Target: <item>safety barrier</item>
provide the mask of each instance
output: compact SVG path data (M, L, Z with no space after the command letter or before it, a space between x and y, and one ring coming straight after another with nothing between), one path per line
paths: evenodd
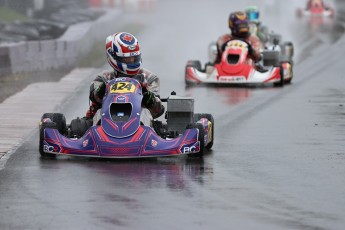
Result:
M156 4L156 0L89 0L89 7L98 8L122 8L124 11L129 12L135 12L150 11L154 9Z
M5 75L53 69L64 67L71 67L76 64L77 59L87 54L96 42L104 40L107 35L115 32L114 23L121 13L117 9L107 10L104 16L95 21L81 23L70 26L64 34L60 38L52 40L30 41L16 43L2 44L0 46L0 77Z

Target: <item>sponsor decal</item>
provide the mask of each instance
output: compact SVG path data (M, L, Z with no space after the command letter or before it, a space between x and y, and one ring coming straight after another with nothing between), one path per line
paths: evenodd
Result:
M88 139L87 139L83 141L83 147L85 148L88 144Z
M47 144L44 144L43 147L43 151L49 153L53 153L60 152L59 149L59 147L57 146L51 146Z
M122 96L116 98L116 102L121 103L127 102L126 101L126 97Z
M131 50L135 50L136 48L136 46L134 45L128 46L128 49Z
M126 78L116 78L115 81L126 81Z
M129 45L133 45L135 41L134 37L132 35L125 33L123 33L120 37L121 41L126 44Z
M132 52L131 51L130 56L136 56L140 55L140 52Z
M219 77L219 81L226 82L245 82L246 80L246 78L242 76L231 77L225 76L227 77Z
M159 144L158 143L156 140L152 139L151 142L151 146L155 147Z
M195 143L192 143L181 146L180 150L179 148L180 153L185 154L196 152L199 152L200 150L200 143L199 141Z

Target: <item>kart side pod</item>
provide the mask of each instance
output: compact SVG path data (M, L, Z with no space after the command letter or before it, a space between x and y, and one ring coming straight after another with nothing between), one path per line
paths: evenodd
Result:
M177 96L172 93L172 95L167 98L167 113L166 111L167 127L169 131L171 131L175 130L179 133L183 133L186 128L187 125L193 122L194 112L194 99L187 97L185 97Z

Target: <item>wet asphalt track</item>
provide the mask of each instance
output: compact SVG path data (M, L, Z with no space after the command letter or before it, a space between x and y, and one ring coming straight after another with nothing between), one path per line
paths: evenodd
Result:
M10 158L0 173L0 229L251 229L305 229L309 230L344 229L345 223L345 107L345 93L344 66L341 60L344 50L344 40L339 44L343 29L340 24L326 25L319 22L315 24L307 20L297 21L294 16L295 5L302 5L297 0L284 3L280 1L266 1L264 17L267 24L283 34L285 39L295 41L298 57L293 84L282 88L261 87L253 88L203 87L185 88L183 74L185 62L189 59L207 60L207 44L226 30L228 13L232 10L242 9L254 1L220 1L219 6L212 1L162 1L157 2L157 11L138 15L128 15L127 20L134 20L145 28L139 36L142 45L144 66L159 74L161 81L161 95L165 98L173 89L179 94L195 97L195 112L212 112L216 122L214 148L202 160L182 158L162 158L154 160L128 160L114 161L61 157L56 160L39 159L37 131ZM62 109L68 120L85 112L88 82L74 96L74 103L66 103Z

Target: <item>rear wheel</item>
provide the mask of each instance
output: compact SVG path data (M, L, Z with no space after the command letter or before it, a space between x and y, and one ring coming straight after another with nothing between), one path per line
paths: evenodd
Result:
M290 63L291 67L290 66L291 70L290 68L291 79L290 77L289 79L285 81L285 84L290 84L293 78L293 65L294 64Z
M204 152L204 132L203 125L199 123L191 123L187 125L187 129L192 129L197 128L199 132L198 137L198 139L200 143L200 151L197 153L187 155L190 157L202 157Z
M81 118L77 117L77 118L72 120L70 126L70 130L69 135L70 137L74 137L78 138L83 136L86 132L92 125L92 121L91 119Z
M291 61L293 60L294 52L294 46L292 42L285 42L283 45L283 55L289 60L287 61Z
M211 142L210 142L204 147L207 149L211 149L213 145L214 141L214 119L212 115L211 114L203 113L197 113L195 114L194 115L194 121L196 122L200 120L202 118L204 118L209 119L207 120L211 122L212 129L208 132L211 132L211 137L210 135Z

